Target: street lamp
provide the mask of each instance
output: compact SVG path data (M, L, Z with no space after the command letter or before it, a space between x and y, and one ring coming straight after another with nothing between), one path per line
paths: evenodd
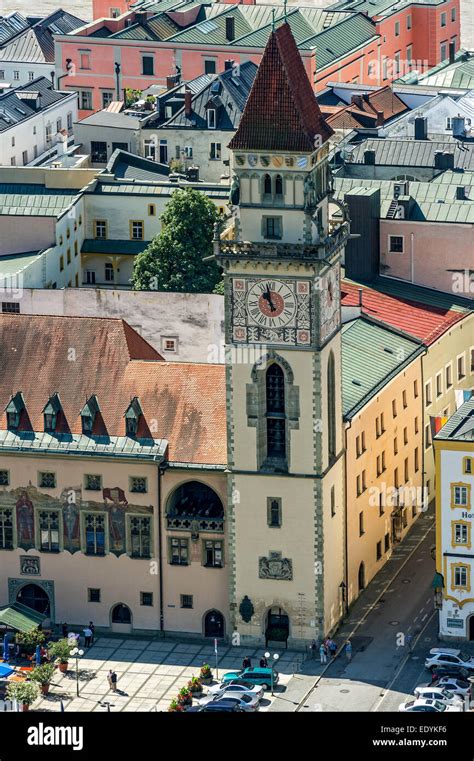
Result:
M276 653L274 654L273 655L273 660L271 663L271 694L273 697L274 691L274 666L278 660L280 656ZM265 652L265 657L267 660L271 658L271 654L269 652Z
M79 657L83 656L84 652L83 650L79 649L75 647L70 651L70 655L76 659L76 693L78 698L79 696L79 678L78 663Z

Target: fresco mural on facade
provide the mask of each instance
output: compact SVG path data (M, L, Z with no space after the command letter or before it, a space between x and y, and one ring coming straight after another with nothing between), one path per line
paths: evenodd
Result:
M18 546L24 550L28 550L34 547L34 512L33 503L29 497L27 492L23 491L16 504L17 536Z
M63 514L63 543L64 549L72 553L79 552L81 548L80 541L80 517L81 492L80 488L71 488L63 491L60 498L62 504Z

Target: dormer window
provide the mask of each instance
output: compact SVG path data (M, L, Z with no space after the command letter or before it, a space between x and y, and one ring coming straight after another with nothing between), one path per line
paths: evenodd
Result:
M207 120L208 128L211 129L215 129L216 127L216 118L217 114L215 109L209 108L211 109L207 109Z
M23 396L21 392L17 392L11 399L5 410L7 417L7 426L8 430L18 430L20 423L20 419L21 413L25 407Z
M137 436L139 421L143 413L138 397L134 397L131 401L129 406L124 414L125 420L126 436L133 437Z
M58 414L61 410L61 403L58 394L54 393L50 398L43 410L44 424L44 432L53 432L56 430Z
M92 395L88 400L80 412L82 424L82 432L85 434L91 434L93 429L94 423L97 415L100 411L99 404L96 395Z

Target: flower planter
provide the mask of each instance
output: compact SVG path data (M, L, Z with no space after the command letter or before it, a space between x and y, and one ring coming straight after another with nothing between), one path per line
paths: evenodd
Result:
M211 676L207 677L201 677L201 682L202 684L207 686L212 684L213 678L212 674Z
M68 669L68 662L63 662L65 663L60 662L59 665L59 671L62 673L66 673Z
M27 703L23 703L22 706L22 712L28 712L29 710L29 704Z
M41 693L44 695L48 695L49 691L50 684L48 683L44 684L42 684L40 685Z

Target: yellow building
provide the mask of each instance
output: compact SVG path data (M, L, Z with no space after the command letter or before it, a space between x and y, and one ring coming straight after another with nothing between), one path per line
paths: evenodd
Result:
M439 627L440 636L444 639L461 639L474 641L474 561L473 538L474 507L473 498L474 476L474 396L459 407L433 439L436 462L436 518L437 524L436 557L437 574L433 583L440 596Z

